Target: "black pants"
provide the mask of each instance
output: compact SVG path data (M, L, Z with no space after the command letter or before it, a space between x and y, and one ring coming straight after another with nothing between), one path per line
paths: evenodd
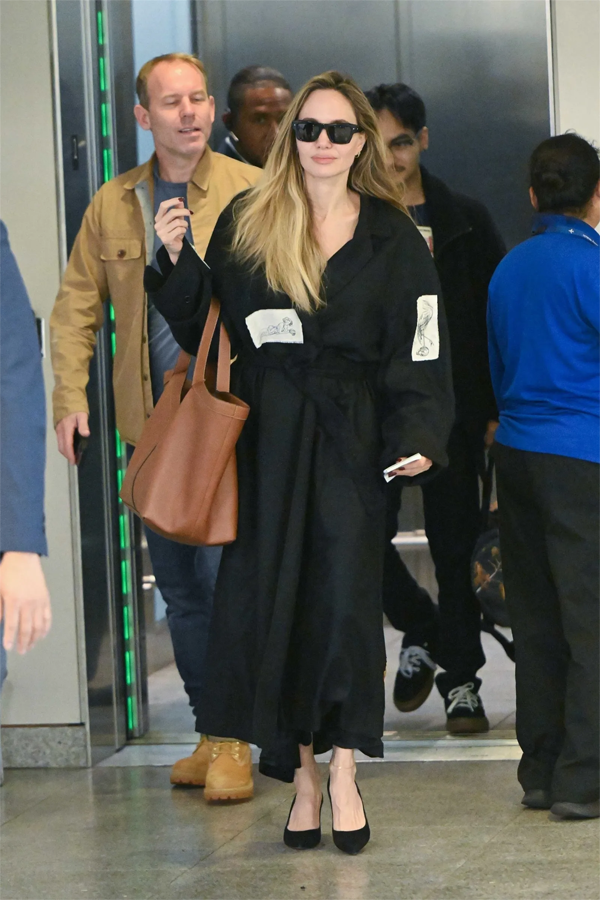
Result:
M438 608L412 577L391 542L397 531L397 519L401 501L401 490L394 481L389 484L383 595L383 608L393 627L405 633L404 646L427 643L433 659L445 670L435 680L443 696L455 687L473 680L477 690L481 683L475 673L486 663L480 636L480 607L471 587L470 562L479 531L480 524L478 476L482 469L483 457L483 438L469 432L458 422L452 430L448 445L449 467L422 487L426 530L439 588Z
M596 463L567 457L516 450L499 444L493 449L496 461L503 574L516 651L517 735L523 754L518 773L523 789L550 789L554 801L589 802L598 799L599 787L599 467Z
M166 539L145 528L148 547L156 582L166 604L166 612L177 669L182 679L197 722L201 717L204 688L204 669L207 643L212 611L214 589L221 556L221 547L194 547Z

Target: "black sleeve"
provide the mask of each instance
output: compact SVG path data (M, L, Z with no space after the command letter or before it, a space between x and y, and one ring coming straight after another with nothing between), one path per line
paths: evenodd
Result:
M166 319L176 341L186 352L195 355L199 344L212 295L220 300L220 287L223 267L228 264L230 227L232 222L232 203L220 215L207 249L205 262L185 238L177 263L173 265L165 248L161 246L157 253L157 262L160 268L160 273L152 266L147 266L144 275L144 288L150 301Z
M150 301L166 319L177 342L186 352L195 355L199 344L212 292L212 279L210 269L188 242L184 240L183 247L176 265L173 266L164 247L159 248L157 255L157 262L160 267L160 273L152 266L146 266L144 278L144 287Z
M477 275L476 291L477 295L476 326L484 351L487 364L485 385L482 385L482 394L485 398L486 416L487 420L498 420L498 411L489 373L489 368L487 328L487 308L489 284L494 273L500 262L506 254L506 246L488 210L483 204L477 203L474 212L474 231L478 238L477 260L473 260L473 268Z
M416 230L397 250L394 282L397 287L387 320L380 375L380 385L384 398L382 470L400 458L418 452L434 462L432 469L416 478L404 478L405 484L417 484L427 480L441 467L447 466L446 445L454 419L454 409L449 338L437 272L425 243ZM424 314L434 320L437 313L437 332L439 336L439 351L428 340L434 327L430 324L423 340L419 340L418 326L422 326Z
M503 239L486 207L479 203L478 215L479 221L477 225L479 231L482 254L480 260L482 281L484 282L486 298L490 281L498 265L506 254L506 247Z

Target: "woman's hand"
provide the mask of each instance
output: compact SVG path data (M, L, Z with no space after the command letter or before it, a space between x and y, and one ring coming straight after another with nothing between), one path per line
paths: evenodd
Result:
M183 240L188 228L188 218L193 214L185 205L183 198L174 198L162 202L159 207L155 219L155 228L157 235L166 249L174 266L177 262L183 245Z
M394 478L398 475L412 477L420 474L428 470L433 464L431 460L423 456L420 460L417 460L398 470L397 473L394 473ZM407 459L409 457L402 457L397 460L398 463L401 463L403 459Z

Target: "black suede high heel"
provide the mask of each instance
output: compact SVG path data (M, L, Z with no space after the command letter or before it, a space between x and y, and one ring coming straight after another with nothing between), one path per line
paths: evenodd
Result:
M295 795L291 806L283 836L284 842L287 846L293 849L313 849L318 846L321 841L321 828L320 824L318 828L299 831L292 831L288 829L288 826L296 799ZM323 800L322 796L319 814L319 823L320 823Z
M330 783L330 778L328 778L327 789L332 809L332 835L335 846L340 850L350 855L356 855L362 851L370 839L370 829L360 790L357 783L356 787L363 806L363 811L365 815L365 824L362 828L349 831L338 831L333 828L333 807L331 798Z

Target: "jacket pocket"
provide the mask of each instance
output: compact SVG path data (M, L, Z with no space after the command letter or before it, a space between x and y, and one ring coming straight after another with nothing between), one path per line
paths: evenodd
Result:
M103 238L101 241L100 254L101 259L108 262L132 260L141 258L142 252L142 241L139 239L121 238Z

